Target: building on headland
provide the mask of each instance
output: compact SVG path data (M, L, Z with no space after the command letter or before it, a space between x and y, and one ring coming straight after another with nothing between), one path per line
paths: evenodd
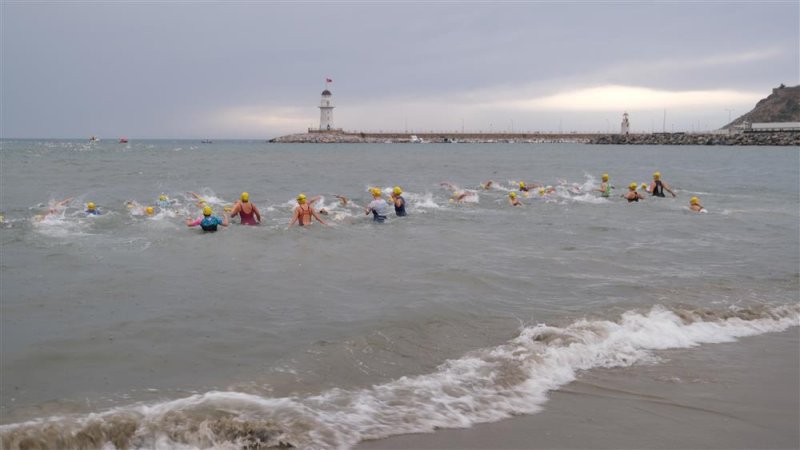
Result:
M623 135L628 135L630 131L629 116L627 112L624 112L622 121L620 134Z

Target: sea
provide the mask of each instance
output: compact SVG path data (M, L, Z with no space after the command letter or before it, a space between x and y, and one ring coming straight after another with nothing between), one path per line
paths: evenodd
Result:
M797 147L601 146L577 144L272 144L261 141L132 140L125 144L79 140L3 140L0 163L0 442L4 449L32 448L221 449L280 447L349 449L363 441L448 428L464 428L548 410L548 398L583 375L607 368L658 371L666 350L701 349L713 352L716 345L799 330L800 320L800 155ZM231 225L211 234L185 224L200 215L201 199L220 216L245 190L263 217L260 226ZM388 194L395 185L402 188L409 215L375 223L363 208L371 199L368 189L376 186ZM621 197L630 183L649 183L656 170L677 195L629 203ZM287 228L300 192L311 198L326 224ZM537 187L518 197L525 206L511 208L507 196L520 182L552 188L541 196ZM608 199L595 192L605 172L615 189ZM691 212L688 199L696 195L707 212ZM94 202L102 215L86 216L86 203ZM161 194L169 198L169 206L156 205Z

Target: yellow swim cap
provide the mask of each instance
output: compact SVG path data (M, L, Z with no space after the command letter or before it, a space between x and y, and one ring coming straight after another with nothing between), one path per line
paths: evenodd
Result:
M371 188L370 191L373 197L377 197L381 196L381 191L379 188L375 187L376 188Z
M638 185L636 182L634 182L629 185L629 189L632 191L635 191L637 189Z
M403 191L402 190L399 186L395 186L393 190L394 195L401 195Z
M522 188L526 187L525 186L525 183L521 181L519 183L519 187Z
M698 204L699 202L699 201L698 197L691 197L690 202L690 204Z
M509 192L509 197L514 198L516 198L517 195L516 192Z
M653 173L653 178L656 180L660 179L661 175L660 172L657 171Z
M647 183L641 183L641 187L644 189L647 189L647 185L648 187Z
M167 199L166 195L162 194L159 197L159 201L166 201Z
M154 208L152 206L148 206L147 208L146 206L146 214L149 215L153 215L154 213Z
M94 203L93 202L89 202L87 205L87 209L90 210L94 210L96 207Z
M203 210L203 215L206 216L211 216L212 212L212 208L209 206L205 206Z
M604 182L609 180L609 175L607 173L603 173L605 174L602 174L602 181L604 181Z
M241 197L240 197L243 202L248 202L249 200L249 193L247 192L242 192Z
M538 192L540 196L544 195L546 191L545 188L539 188Z
M297 202L300 204L304 204L306 201L306 195L302 193L297 196Z

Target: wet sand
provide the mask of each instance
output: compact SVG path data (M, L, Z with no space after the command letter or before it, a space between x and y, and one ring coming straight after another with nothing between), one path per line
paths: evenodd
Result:
M433 449L636 448L749 449L755 448L800 449L800 330L793 327L788 332L745 338L736 343L712 344L696 348L659 352L662 363L629 368L594 370L581 374L578 380L551 394L550 400L539 414L518 417L491 424L483 424L467 429L440 430L431 434L404 435L380 440L361 442L359 449Z

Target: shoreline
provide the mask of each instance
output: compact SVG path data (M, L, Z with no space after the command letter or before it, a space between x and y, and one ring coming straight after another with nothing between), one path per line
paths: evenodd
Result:
M581 374L577 380L549 394L550 398L540 413L461 429L444 429L428 434L409 434L362 442L355 448L362 450L419 449L638 448L691 448L714 449L751 448L800 448L800 432L796 424L800 422L800 334L795 326L784 332L743 338L736 342L704 345L700 347L659 352L662 363L624 368L591 370Z
M511 144L572 143L600 145L707 145L738 146L800 146L800 132L759 132L732 134L694 133L655 133L622 135L618 134L574 133L450 133L443 132L439 133L432 132L414 134L408 133L390 133L348 132L339 130L325 131L308 130L309 132L282 136L268 140L269 143L339 144L371 143L376 144L407 144L444 143L483 144L488 143Z

